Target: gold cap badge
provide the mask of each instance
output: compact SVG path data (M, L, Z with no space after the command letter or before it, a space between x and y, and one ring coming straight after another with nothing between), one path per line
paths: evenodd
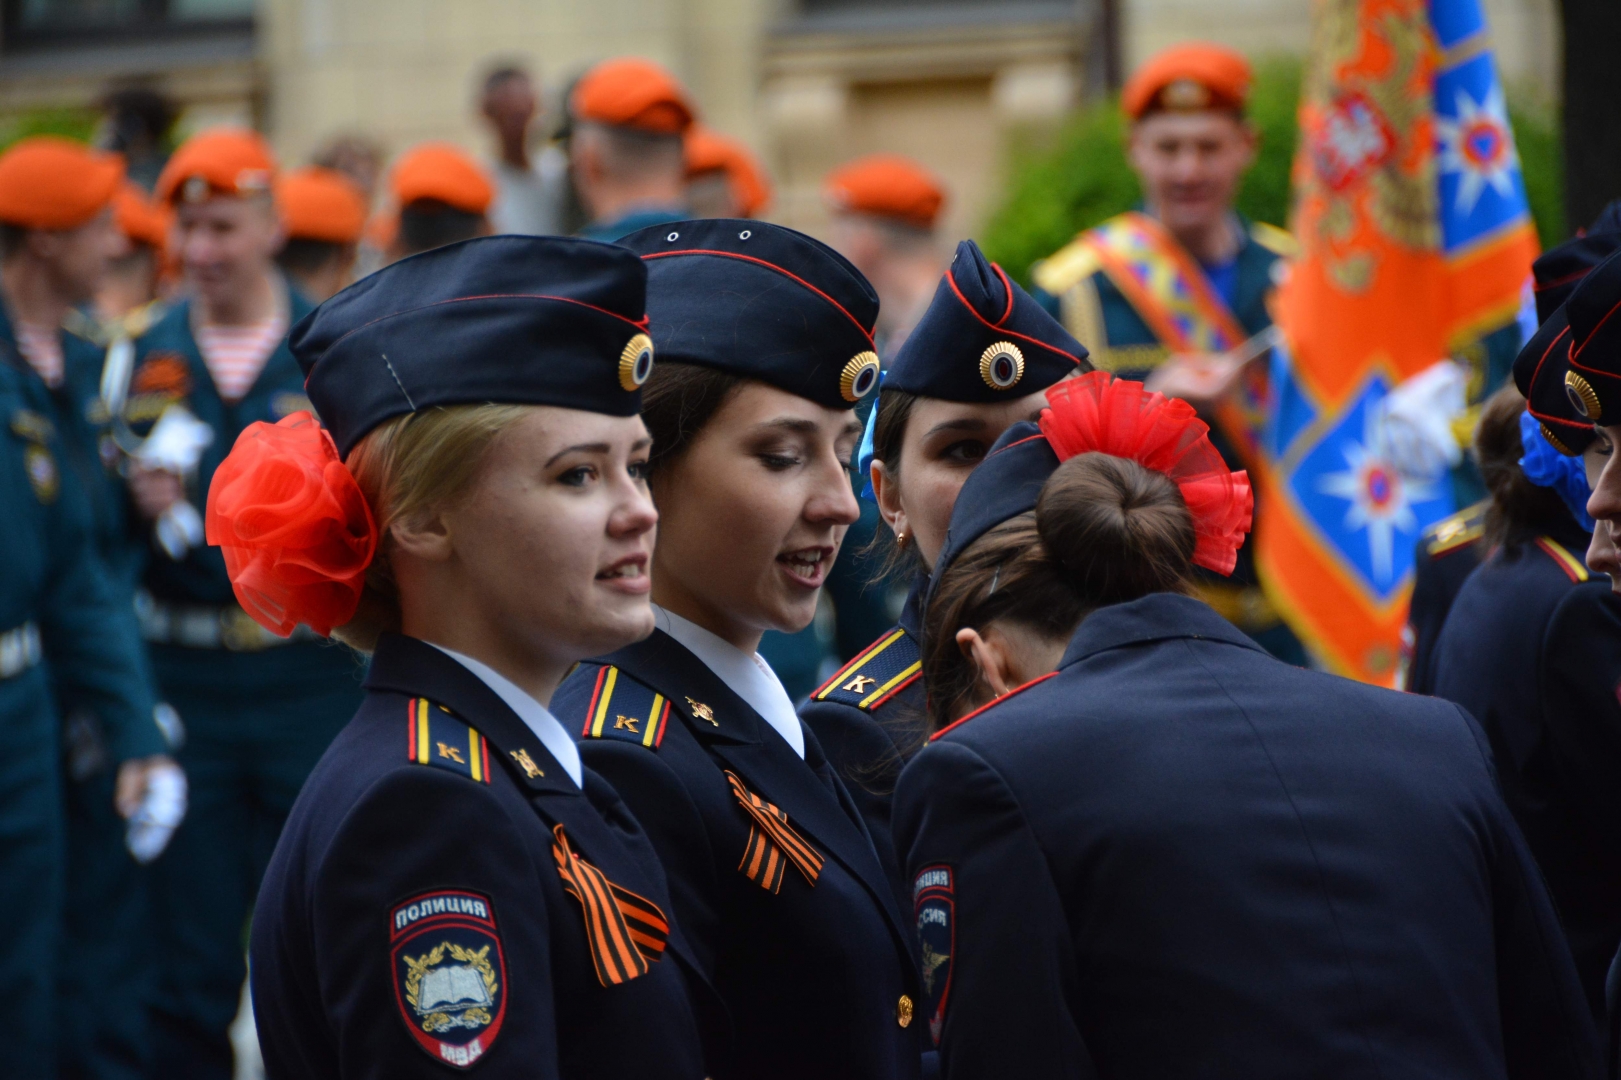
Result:
M633 391L641 387L646 381L652 371L654 350L651 338L646 333L638 333L628 341L621 354L618 371L619 381L624 390Z
M855 355L848 361L840 375L840 392L844 399L851 402L858 402L864 397L877 385L880 368L879 357L873 351L864 351Z
M979 362L980 374L985 383L994 389L1007 390L1016 385L1024 375L1025 363L1021 350L1011 342L1001 341L990 346L983 352Z
M1578 413L1590 422L1599 423L1601 416L1601 405L1595 390L1584 377L1572 371L1567 371L1564 380L1567 396Z

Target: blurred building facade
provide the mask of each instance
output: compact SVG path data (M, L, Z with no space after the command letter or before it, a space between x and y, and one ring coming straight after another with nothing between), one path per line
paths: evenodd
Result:
M487 153L473 103L477 80L496 61L523 63L548 87L553 111L568 80L603 56L635 52L662 61L686 81L710 125L745 139L761 153L777 184L775 220L816 231L826 218L817 193L820 175L842 160L879 149L911 154L941 174L953 193L943 226L948 237L973 233L997 198L1010 140L1038 139L1075 104L1160 46L1191 37L1219 39L1252 53L1305 51L1312 0L0 0L0 118L33 109L90 104L112 85L150 84L182 105L182 131L230 120L265 129L287 162L301 162L333 134L362 133L392 154L423 138L448 139ZM1552 98L1558 82L1558 25L1554 0L1487 0L1507 80Z

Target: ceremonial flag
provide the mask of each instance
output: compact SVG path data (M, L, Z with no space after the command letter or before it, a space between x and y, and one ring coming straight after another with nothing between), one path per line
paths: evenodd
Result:
M1294 232L1303 249L1275 300L1284 345L1274 354L1263 517L1256 537L1258 566L1270 598L1332 671L1389 685L1395 675L1417 541L1423 528L1454 510L1449 476L1403 474L1381 436L1380 403L1394 387L1492 329L1513 320L1537 245L1480 0L1317 0L1312 49L1299 114L1302 136L1295 166Z

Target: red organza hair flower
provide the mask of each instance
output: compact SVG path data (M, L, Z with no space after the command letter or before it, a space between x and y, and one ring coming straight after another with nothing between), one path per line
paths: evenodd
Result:
M206 540L222 550L235 595L247 613L268 630L286 638L302 622L323 636L352 619L362 592L365 574L378 548L378 531L371 510L356 482L339 457L333 439L308 412L298 412L273 425L259 421L246 428L212 477L206 511Z
M1047 392L1049 407L1041 413L1040 428L1061 461L1085 452L1098 452L1132 460L1175 481L1192 516L1197 539L1192 562L1223 575L1232 573L1238 550L1252 525L1253 495L1246 471L1231 471L1208 438L1209 428L1186 402L1147 391L1141 383L1112 377L1107 372L1095 371L1054 384Z

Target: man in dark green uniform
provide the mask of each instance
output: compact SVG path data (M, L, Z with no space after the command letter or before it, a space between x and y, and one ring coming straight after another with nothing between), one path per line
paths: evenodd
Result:
M191 781L191 810L157 869L158 945L161 967L154 1074L168 1078L229 1077L233 1066L228 1034L244 979L244 930L266 860L304 777L361 700L359 662L345 648L319 643L306 630L283 640L264 631L237 605L220 552L203 544L201 517L213 472L246 425L309 408L301 374L285 343L287 328L309 309L276 271L273 258L283 236L270 195L275 166L265 142L251 132L220 129L199 134L177 150L160 178L156 196L176 206L178 252L191 294L137 341L129 414L180 428L199 421L213 434L192 465L131 469L130 488L150 548L140 601L143 628L164 697L177 710L186 736L177 756Z
M85 463L66 398L68 358L87 346L59 330L70 305L88 300L116 247L110 200L123 175L122 164L65 139L26 139L0 157L0 413L8 425L0 443L0 505L8 527L0 533L0 556L7 568L0 590L0 714L6 718L9 752L0 765L0 916L9 925L9 944L0 954L0 1007L28 1024L7 1053L7 1075L24 1079L87 1074L88 1055L103 1048L104 1018L83 1015L95 1005L59 984L69 841L74 845L74 869L106 865L110 837L113 858L130 864L121 849L123 819L141 803L152 768L165 761L128 590L117 587L98 550L97 519L107 520L95 463ZM94 742L97 782L63 788L63 712L80 716ZM105 898L109 917L123 917L125 897L116 890ZM85 1052L57 1059L59 1042ZM119 1006L118 1018L140 1017L137 1007ZM70 831L64 819L64 797L76 818ZM125 972L115 966L99 974L116 981ZM98 495L94 518L85 483Z
M1144 209L1121 214L1086 232L1032 270L1038 297L1091 352L1095 365L1193 403L1212 425L1214 441L1233 467L1258 467L1253 451L1265 405L1265 368L1258 360L1268 351L1271 320L1266 303L1280 259L1292 253L1292 238L1273 226L1246 221L1232 209L1243 175L1253 162L1258 136L1243 114L1252 77L1245 58L1215 44L1190 43L1165 50L1140 67L1123 91L1122 106L1131 122L1129 158L1143 185ZM1251 546L1246 544L1230 579L1200 576L1198 596L1280 658L1304 664L1305 650L1258 585Z
M611 242L646 227L690 218L686 202L686 171L683 135L693 123L694 112L683 87L666 70L644 59L626 57L604 61L579 78L570 96L570 171L575 190L591 221L579 234L587 238Z

